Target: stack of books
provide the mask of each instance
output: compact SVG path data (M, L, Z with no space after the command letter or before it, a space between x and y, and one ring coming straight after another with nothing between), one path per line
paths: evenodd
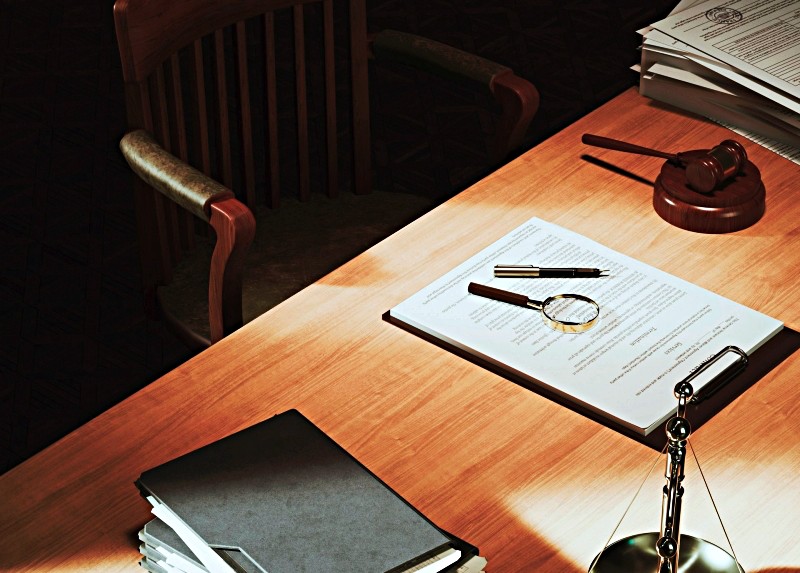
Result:
M717 0L682 0L668 17L640 31L643 36L640 71L640 94L704 116L733 128L741 134L790 157L800 149L800 42L797 31L800 26L800 11L796 2L781 0L734 0L721 3Z
M155 517L140 532L141 566L154 573L239 573L289 573L329 571L407 573L480 573L486 563L475 547L437 527L297 411L291 410L143 473L136 484L143 496L152 504Z

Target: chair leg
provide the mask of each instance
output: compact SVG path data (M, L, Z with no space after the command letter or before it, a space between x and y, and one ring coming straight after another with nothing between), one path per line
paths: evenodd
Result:
M209 280L209 317L212 344L242 326L242 272L246 253L255 235L255 219L252 213L243 203L233 198L229 198L210 204L210 223L216 234L216 243L212 256Z

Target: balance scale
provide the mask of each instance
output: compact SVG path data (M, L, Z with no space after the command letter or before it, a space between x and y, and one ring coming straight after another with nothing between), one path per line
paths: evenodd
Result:
M735 556L711 542L693 536L680 534L681 507L684 491L682 484L687 451L687 444L692 428L685 416L687 406L692 400L694 392L690 382L728 352L736 353L746 361L746 353L735 347L729 347L716 355L696 371L675 386L674 393L678 401L677 414L666 423L667 444L666 449L665 485L663 489L661 531L636 534L619 540L604 548L591 564L588 573L745 573Z

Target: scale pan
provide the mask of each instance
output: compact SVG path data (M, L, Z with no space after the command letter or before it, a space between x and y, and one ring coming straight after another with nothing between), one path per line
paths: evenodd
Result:
M658 558L655 547L659 534L655 532L634 535L620 540L608 546L601 554L597 556L589 569L589 573L652 573L657 570ZM678 565L679 573L745 573L729 553L712 543L689 535L681 535Z

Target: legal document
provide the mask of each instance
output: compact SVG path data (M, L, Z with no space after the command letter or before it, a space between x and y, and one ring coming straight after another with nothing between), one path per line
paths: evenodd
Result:
M679 11L656 23L652 27L766 84L784 92L794 98L800 98L800 4L795 0L730 0L723 3L718 0L708 0Z
M645 436L674 414L676 403L673 387L719 351L731 344L750 354L782 329L782 323L772 318L615 251L578 234L534 217L392 309L389 316L455 347ZM600 305L600 320L592 329L574 335L549 328L538 311L469 294L467 288L470 281L521 294L540 301L555 294L574 293L589 297ZM591 267L610 270L607 277L581 279L519 278L495 278L492 269L497 264L528 264L544 267ZM693 384L697 393L711 378L698 378Z

